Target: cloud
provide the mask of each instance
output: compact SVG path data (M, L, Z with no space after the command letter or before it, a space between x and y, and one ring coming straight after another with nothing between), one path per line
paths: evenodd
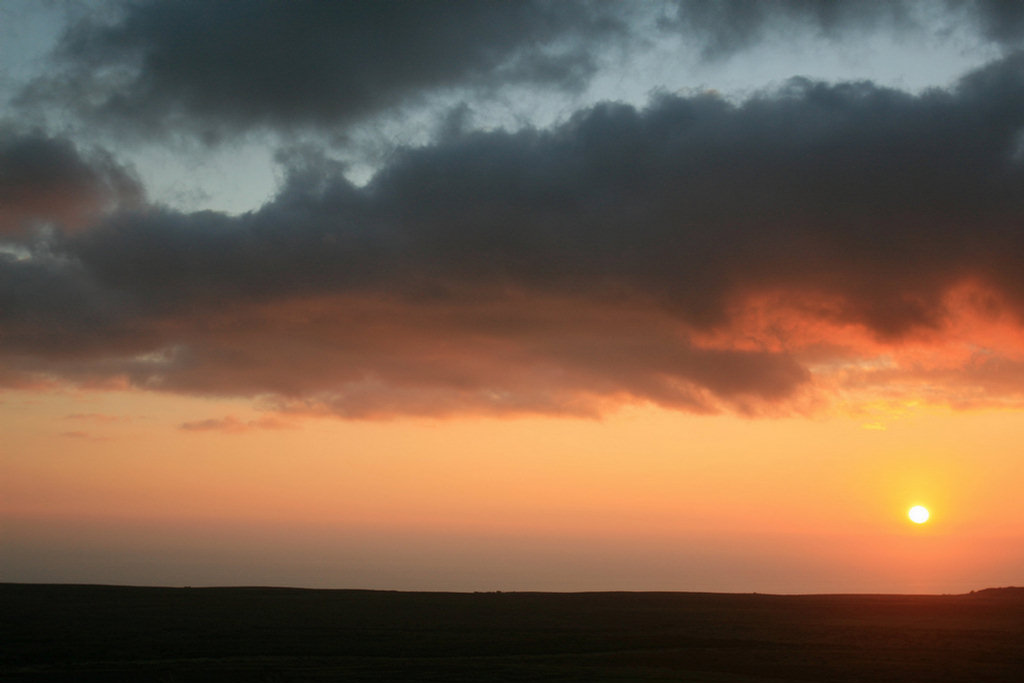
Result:
M110 155L102 152L84 153L69 140L47 135L39 131L21 132L0 125L0 236L21 234L42 223L56 223L65 228L76 229L90 223L103 213L125 205L138 204L143 199L141 187L130 171L115 162Z
M89 17L75 23L64 35L55 54L56 68L25 91L23 100L61 103L106 124L140 128L147 133L185 126L211 139L249 128L289 129L347 124L383 110L400 107L432 93L457 88L492 88L504 82L578 90L596 69L587 39L610 39L621 30L614 5L598 3L484 0L454 4L443 0L348 2L246 0L232 3L168 0L124 3L114 19Z
M1002 2L1001 0L969 0L965 2L953 0L948 3L955 8L962 7L969 13L975 13L986 35L992 39L1009 46L1019 47L1021 41L1024 37L1024 8L1017 3Z
M230 415L223 418L214 418L196 421L188 421L179 425L179 430L195 432L206 432L211 431L232 434L239 434L261 429L282 429L293 428L293 424L279 417L267 416L252 420L243 420Z
M664 27L680 31L683 35L701 42L703 56L710 59L727 57L751 46L767 40L778 40L784 33L817 34L821 37L835 37L880 26L907 30L912 27L913 8L921 3L899 1L879 3L819 0L786 0L770 3L746 2L742 0L678 0L671 4L673 10L662 21Z
M76 16L57 44L49 69L20 92L19 102L75 114L91 125L114 129L120 138L132 133L150 141L154 135L187 132L209 142L255 130L288 132L316 129L338 133L353 124L427 103L457 104L469 97L487 99L509 86L527 86L555 92L581 93L603 66L622 61L670 37L712 59L725 59L757 45L790 41L794 35L811 35L825 41L862 37L873 31L920 34L942 41L956 27L967 24L993 44L1008 50L1019 48L1024 34L1024 11L999 0L948 0L940 3L907 0L878 3L837 0L792 0L768 3L739 0L668 0L662 3L619 3L584 0L547 0L448 2L443 0L352 2L245 0L229 3L171 0L119 2Z
M98 436L86 432L80 431L66 431L59 434L60 437L70 439L92 441L108 441L110 437Z
M944 40L952 29L965 23L974 27L990 41L1010 50L1019 48L1024 37L1024 12L1018 4L996 0L947 0L940 2L925 0L891 0L887 2L862 2L858 0L782 0L778 2L749 2L745 0L675 0L660 21L663 29L680 32L684 39L698 42L705 59L723 59L761 43L784 41L793 37L811 35L828 40L839 40L846 37L862 38L879 29L906 34L914 33Z
M293 156L279 194L259 210L240 216L150 208L120 211L85 230L55 236L23 259L0 256L0 348L10 374L92 383L119 382L148 389L217 396L249 396L276 410L363 416L529 413L598 415L625 402L650 402L677 410L757 414L808 409L830 392L886 378L863 361L889 352L909 379L921 383L934 368L915 368L905 349L954 343L945 334L967 320L1004 316L1019 331L1024 305L1021 132L1024 128L1024 54L1013 54L964 77L955 88L913 95L864 82L833 85L799 79L735 105L713 95L656 97L645 110L613 103L595 106L550 129L454 133L433 145L400 151L366 186L356 187L336 166L310 152ZM977 370L971 376L982 391L1017 396L1019 385L1001 386ZM967 335L954 345L999 341ZM1013 362L1012 345L999 348Z
M130 418L124 416L95 413L76 413L63 416L65 420L85 421L103 424L130 420Z

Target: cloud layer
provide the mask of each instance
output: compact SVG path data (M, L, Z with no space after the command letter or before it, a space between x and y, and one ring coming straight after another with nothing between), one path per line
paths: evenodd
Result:
M281 188L258 210L241 215L178 211L145 202L138 180L112 156L65 137L10 125L0 133L0 385L68 382L218 396L247 396L274 410L356 416L537 413L597 415L629 401L699 412L726 410L755 414L812 410L851 395L912 396L954 404L1019 400L1024 396L1022 330L1024 306L1024 53L1010 51L1019 21L1002 4L946 4L972 15L1007 51L1005 56L963 77L953 88L911 94L865 81L835 84L797 78L736 103L714 93L654 96L645 108L609 102L579 110L550 128L481 131L453 125L430 145L398 149L366 185L353 184L342 166L309 146L284 156ZM250 13L217 3L129 3L109 21L77 22L61 41L56 75L34 81L24 98L76 98L78 114L153 132L172 129L219 137L224 131L341 126L441 91L526 83L577 88L594 68L596 37L626 41L637 22L613 3L251 3ZM754 4L685 2L664 5L658 31L701 31L707 54L741 49L779 23L812 24L825 33L913 21L919 4L785 3L770 11ZM249 424L209 420L182 428L238 430Z
M89 16L70 27L55 54L56 70L36 81L23 95L24 100L69 106L95 121L150 133L185 127L214 139L242 128L287 129L344 124L454 88L491 88L500 83L574 89L581 87L595 70L591 48L594 40L612 40L624 30L612 4L544 1L451 3L438 0L323 3L307 0L288 2L257 0L235 3L160 1L125 3L111 21Z
M877 30L943 40L957 27L967 24L1003 50L1019 47L1024 33L1024 12L1013 3L991 0L899 1L876 3L839 0L790 0L765 4L740 0L666 0L662 2L622 4L597 0L547 0L448 2L442 0L353 2L246 0L230 3L210 3L197 0L149 0L107 3L105 12L86 13L75 20L62 36L47 71L22 90L20 101L42 106L36 112L60 109L97 126L143 137L186 132L211 142L253 131L291 132L314 129L344 136L353 124L429 103L487 99L511 85L564 93L583 91L600 70L660 41L691 48L708 60L724 60L749 48L809 35L826 43L865 38Z

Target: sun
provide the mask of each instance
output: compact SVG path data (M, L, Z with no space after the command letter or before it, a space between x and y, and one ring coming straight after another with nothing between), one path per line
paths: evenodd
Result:
M929 511L924 506L917 505L909 509L908 514L909 518L916 524L923 524L929 519L930 515Z

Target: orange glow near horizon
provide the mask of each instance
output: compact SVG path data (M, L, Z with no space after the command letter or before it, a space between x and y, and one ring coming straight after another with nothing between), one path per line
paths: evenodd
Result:
M695 416L642 407L627 408L603 420L536 418L350 422L309 418L267 428L245 403L123 392L7 393L3 407L9 428L2 445L4 534L16 551L3 569L4 580L45 580L60 575L52 550L70 543L79 557L134 558L112 576L67 565L67 581L223 583L240 567L239 581L344 587L550 590L651 589L787 592L954 592L1011 582L1022 565L1010 542L1024 523L1017 501L1020 477L1016 454L1024 429L1016 413L911 410L875 430L856 417L765 419ZM926 500L944 512L942 521L908 527L891 514L907 499ZM171 578L144 568L168 554L186 566ZM180 429L212 413L235 416L206 431Z

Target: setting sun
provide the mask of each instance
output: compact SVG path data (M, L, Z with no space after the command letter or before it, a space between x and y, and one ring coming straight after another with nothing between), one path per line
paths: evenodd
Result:
M917 524L922 524L929 520L930 514L928 510L922 506L918 505L913 507L908 511L908 515L911 520L912 521Z

